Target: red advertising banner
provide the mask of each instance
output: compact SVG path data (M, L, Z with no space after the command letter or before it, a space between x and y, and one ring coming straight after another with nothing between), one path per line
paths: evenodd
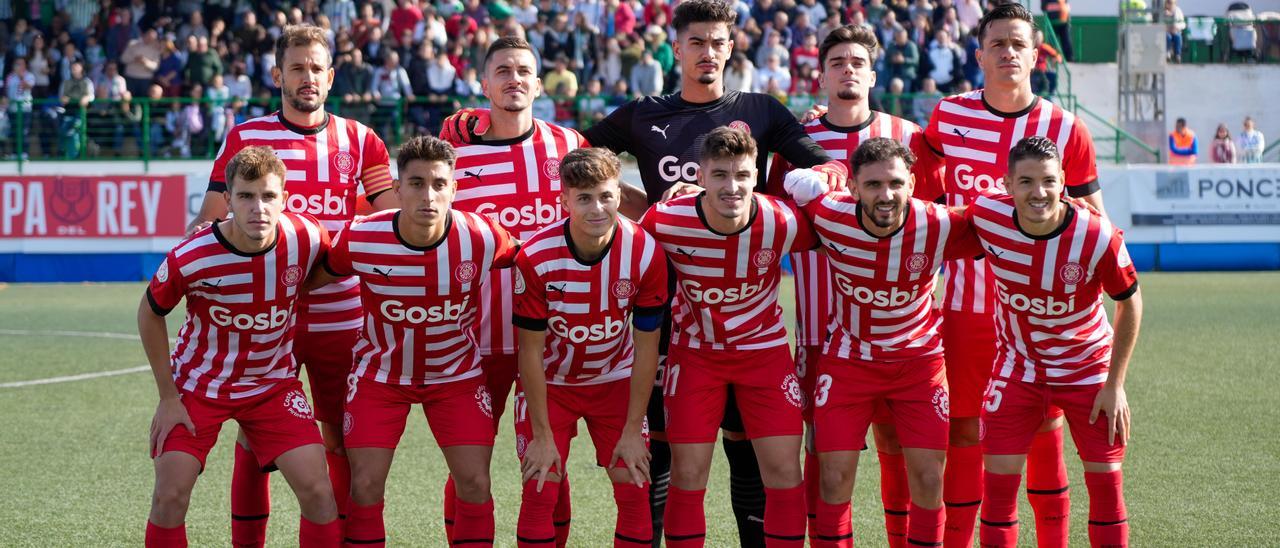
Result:
M160 176L142 175L105 175L101 176L0 176L0 239L25 238L132 238L181 237L184 233L187 209L186 177L181 175Z

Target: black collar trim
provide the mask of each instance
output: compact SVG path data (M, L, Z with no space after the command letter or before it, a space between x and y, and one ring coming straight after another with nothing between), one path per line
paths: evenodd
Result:
M419 246L411 244L407 241L400 231L399 220L402 210L395 212L393 219L393 228L395 236L400 243L407 248L415 251L424 252L431 251L438 247L447 240L453 225L453 220L452 209L447 212L446 222L444 230L441 236L434 242L426 246Z
M279 110L276 114L282 125L287 129L295 133L302 135L315 135L325 130L330 122L331 118L330 114L326 113L323 121L318 125L311 127L305 127L297 125L289 121L285 116L283 110Z
M1014 225L1022 235L1031 239L1043 241L1052 239L1061 235L1072 223L1076 216L1075 208L1068 204L1060 201L1060 204L1066 207L1066 213L1061 224L1048 234L1038 236L1027 233L1021 226L1017 215L1016 208L1011 215Z
M212 232L219 243L228 251L236 255L246 257L254 257L264 255L272 251L276 246L280 239L280 234L279 222L283 222L283 217L282 220L277 222L276 229L275 239L270 245L263 249L255 252L245 252L235 247L226 237L221 230L218 220L212 224Z
M702 199L706 196L707 192L705 190L699 193L695 201L695 209L699 219L705 228L714 234L724 237L732 237L747 231L755 222L759 212L759 206L757 201L757 197L753 194L751 198L752 200L750 216L748 223L738 230L732 233L722 233L711 227L707 220L702 204Z
M585 266L593 266L603 261L608 255L611 250L621 228L619 222L616 222L613 232L608 242L599 256L591 260L583 259L572 239L570 228L570 220L566 219L563 223L563 234L568 248L572 257L579 263Z

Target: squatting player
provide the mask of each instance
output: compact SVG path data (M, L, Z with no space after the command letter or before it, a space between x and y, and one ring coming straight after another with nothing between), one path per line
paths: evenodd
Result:
M723 419L729 388L733 387L747 435L757 456L766 493L763 529L768 546L803 546L805 535L805 499L799 459L804 395L798 382L777 297L781 272L780 259L788 253L812 249L817 243L807 220L792 203L752 192L758 181L756 144L744 129L721 127L708 132L700 146L697 182L706 190L652 205L640 224L661 243L677 273L678 291L673 299L674 324L664 383L667 434L672 450L672 478L664 522L667 546L703 546L706 534L704 499L718 427Z
M1142 302L1136 272L1119 231L1095 209L1080 200L1065 197L1063 165L1057 146L1048 138L1034 136L1022 140L1010 151L1005 185L1010 194L983 194L966 208L965 215L985 248L995 291L999 349L983 404L981 431L986 473L980 539L982 546L1011 547L1018 543L1017 496L1022 470L1035 433L1054 405L1063 411L1084 466L1089 502L1089 537L1091 546L1128 546L1127 514L1123 499L1121 465L1130 431L1130 413L1124 386L1129 360L1140 329ZM1114 332L1101 301L1104 292L1116 302Z
M657 369L659 329L667 296L666 256L655 240L635 223L618 216L621 164L614 154L604 149L579 149L566 154L559 168L564 187L560 195L569 219L543 227L526 241L516 259L514 323L518 328L520 377L515 409L518 453L521 459L523 490L517 533L517 546L549 546L557 540L551 517L560 493L559 483L579 418L585 419L596 450L596 464L605 468L612 483L617 512L614 546L650 546L653 542L648 499L649 459L645 412Z
M836 161L842 161L853 171L852 158L861 143L875 137L893 138L912 150L918 160L911 167L916 187L928 194L941 186L940 166L919 136L923 130L913 122L870 109L869 98L877 77L874 66L879 44L874 32L859 26L844 26L829 32L819 49L820 83L830 101L826 113L804 124L805 131ZM806 395L812 395L816 376L813 371L827 336L832 303L830 274L826 256L817 250L792 254L791 261L795 282L797 371ZM895 547L905 544L910 499L904 458L890 421L881 408L873 423L881 473L881 491L889 543ZM811 530L819 491L817 455L807 443L805 470ZM784 175L794 168L784 159L776 156L769 170L769 194L783 195ZM813 405L806 405L806 421L812 424Z
M235 216L202 229L170 251L151 280L138 312L139 332L161 396L151 427L151 451L157 476L145 538L146 546L186 546L185 516L193 488L224 422L235 419L254 448L255 467L278 466L297 495L302 514L299 537L300 546L339 546L342 527L325 468L324 448L309 404L303 393L292 352L296 322L295 309L304 281L329 248L328 232L311 216L283 212L288 195L284 188L285 166L267 147L245 148L226 161L224 203ZM164 317L186 298L187 316L172 354Z
M829 258L835 308L834 331L816 367L814 443L821 462L821 498L815 509L818 529L811 534L814 546L854 546L849 503L866 430L878 408L885 408L905 453L910 499L908 527L899 543L920 546L941 546L943 535L942 477L949 424L949 407L940 331L941 313L933 308L934 279L944 260L982 253L961 214L949 212L945 206L912 198L914 155L900 142L885 137L866 140L853 155L852 192L826 192L818 179L800 169L787 174L786 187L809 216Z
M324 107L334 76L328 38L322 29L307 24L287 27L275 43L276 64L271 75L282 94L281 111L246 121L231 129L215 161L207 193L192 228L226 216L227 210L220 197L227 183L222 174L228 160L245 146L269 146L286 165L285 187L291 193L285 204L286 211L311 214L334 234L354 218L359 187L376 210L397 206L396 196L385 192L391 188L388 153L382 140L372 130L357 122L326 113ZM351 366L351 349L356 345L363 321L357 280L349 278L308 292L302 298L295 359L306 368L317 419L321 422L330 474L341 511L345 512L349 470L341 445L343 399ZM231 501L233 544L262 546L269 513L268 477L254 465L253 447L237 444Z
M487 271L511 266L519 245L495 222L480 215L450 209L457 187L453 177L456 154L449 144L433 137L415 137L400 147L397 157L399 178L392 184L402 208L359 218L338 234L314 284L322 285L348 275L359 276L366 323L356 347L344 418L344 442L351 465L352 503L344 537L353 546L385 543L382 509L385 483L412 405L421 404L455 485L453 543L481 546L493 545L494 523L489 468L495 432L491 402L476 349L475 320L482 287L488 283Z

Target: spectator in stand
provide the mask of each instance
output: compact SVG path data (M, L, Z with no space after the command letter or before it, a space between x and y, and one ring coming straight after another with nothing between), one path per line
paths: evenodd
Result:
M672 5L666 0L652 0L645 3L644 9L642 10L643 24L648 25L655 24L655 19L662 15L664 22L670 22L675 14Z
M607 109L606 116L610 112L633 99L633 96L626 80L617 80L611 88L609 93L606 97L606 103Z
M819 51L816 34L811 33L804 37L802 43L793 48L791 52L791 65L798 69L802 66L815 67L819 66Z
M465 104L478 104L480 101L471 101L471 99L479 98L483 98L483 92L482 85L479 79L477 69L470 66L463 71L463 76L455 81L454 94L463 99Z
M862 9L867 21L874 26L879 26L886 14L890 11L882 0L869 0L868 4ZM882 43L886 42L882 39Z
M532 0L518 0L517 5L513 7L513 16L516 22L525 27L530 27L534 25L538 19L539 9Z
M776 12L780 9L773 0L755 0L754 4L751 9L751 17L755 22L757 27L763 28L767 24L772 21Z
M34 95L41 98L50 97L51 76L53 69L45 39L42 34L36 34L33 39L30 53L27 57L28 69L35 79Z
M124 50L120 59L125 65L124 74L130 93L136 96L147 96L153 79L159 67L163 49L158 39L158 32L154 29L148 29L142 33L142 38L132 40Z
M419 43L406 69L410 82L411 88L416 96L425 96L429 94L428 73L430 66L434 63L435 49L431 42L425 41Z
M827 19L831 15L823 4L819 3L815 0L802 0L794 7L797 17L802 13L806 16L808 22L811 26L811 30L816 31L819 23Z
M1175 165L1195 165L1198 152L1198 143L1195 133L1187 126L1185 118L1178 118L1175 123L1175 130L1169 134L1168 141L1169 152L1168 163Z
M937 30L929 48L927 59L929 64L928 78L934 81L936 88L946 92L951 91L953 84L963 78L963 66L964 52L953 42L950 34L945 30Z
M1227 125L1224 123L1220 123L1217 128L1214 139L1212 143L1212 159L1214 163L1225 164L1233 164L1237 162L1237 151Z
M119 75L118 63L114 61L110 61L106 63L103 74L98 80L95 90L95 98L113 102L121 100L128 93L126 81L123 76Z
M1042 0L1040 7L1049 20L1061 48L1061 53L1066 61L1074 61L1074 55L1071 35L1070 18L1070 6L1068 0ZM968 0L974 2L977 0Z
M910 89L909 85L916 80L918 67L920 60L919 51L915 43L911 42L905 29L898 29L895 33L892 42L885 48L886 70L885 77L891 81L895 78L901 80L905 90Z
M400 134L400 124L402 120L400 106L401 100L413 101L414 97L407 73L399 63L399 55L394 51L387 51L381 65L374 70L371 93L378 106L378 110L374 113L376 129L384 139L391 140Z
M616 38L607 38L605 42L604 52L601 60L597 67L597 77L607 82L614 82L625 81L623 70L623 66L621 53L622 51L619 42Z
M789 14L785 11L779 11L775 12L772 25L767 26L762 30L767 43L770 34L779 34L779 45L788 50L794 43L794 32L789 23Z
M898 32L906 32L904 27L897 22L897 16L895 11L886 11L880 20L880 22L877 26L877 36L881 44L889 44L893 42Z
M1183 44L1183 33L1186 28L1186 19L1176 0L1165 0L1163 15L1163 20L1166 26L1166 37L1167 55L1170 62L1181 63Z
M259 24L256 13L252 11L244 13L242 24L234 31L236 39L241 45L242 51L249 52L257 52L268 39L268 34L265 27Z
M214 76L222 74L224 69L222 59L215 52L210 50L208 38L198 38L196 51L189 54L186 66L184 70L184 79L190 84L208 85L212 82Z
M757 70L756 77L753 83L755 92L767 93L768 87L772 81L784 94L791 88L792 78L792 74L790 70L782 64L778 55L770 55L766 58L765 65Z
M101 77L103 73L107 59L105 52L97 37L93 35L88 35L85 40L85 47L83 51L83 56L85 60L88 73L95 81Z
M881 106L886 113L905 119L913 119L911 111L912 106L909 100L905 94L906 84L902 78L894 77L889 82L888 89L881 102Z
M811 97L820 90L819 79L820 75L817 69L807 63L802 63L794 71L791 85L789 89L789 97L792 98L799 96ZM786 104L794 106L795 102L789 100Z
M165 97L175 97L180 96L184 82L183 76L184 62L172 40L163 40L162 45L162 56L152 79L163 88Z
M675 61L674 52L667 38L667 34L660 26L654 25L650 25L646 30L644 35L645 47L654 53L654 58L659 64L662 69L665 78L672 73Z
M1250 117L1245 117L1243 124L1243 131L1239 134L1238 141L1238 147L1241 159L1243 163L1260 163L1266 146L1265 138L1262 132L1256 129L1254 120Z
M569 70L567 56L561 55L554 60L553 68L543 77L543 83L546 90L553 90L552 94L555 100L561 100L566 96L571 97L576 95L578 90L578 83L576 75L573 71ZM563 90L563 93L559 93L554 90Z
M424 20L422 12L416 0L398 0L396 8L391 11L389 29L389 35L393 38L395 46L404 46L403 35L407 30L411 34L418 24Z
M818 22L811 20L808 12L804 11L798 11L790 28L792 39L790 43L792 48L800 44L805 36L816 34L818 27Z
M932 20L935 7L929 0L915 0L910 6L908 10L909 20L915 22L919 16L923 15L927 21Z
M756 71L754 66L744 53L735 52L725 70L724 77L725 92L733 91L746 92L752 91L755 79Z
M1043 32L1037 29L1034 33L1034 39L1037 50L1037 56L1035 66L1032 75L1032 89L1036 94L1048 97L1056 93L1057 87L1057 65L1063 62L1063 56L1051 46L1045 42Z
M576 103L576 108L578 119L578 126L579 130L588 128L601 120L606 116L605 112L607 100L603 93L603 84L601 80L592 78L587 83L584 94L578 96Z
M984 76L977 59L977 52L980 48L980 43L977 37L978 28L974 27L966 34L962 38L963 49L965 54L963 68L964 77L971 86L982 87L984 80Z
M602 36L609 37L632 34L635 30L637 19L635 14L629 3L618 0L607 0L600 27Z
M927 52L934 35L933 30L928 15L921 13L912 19L912 23L908 28L909 38L917 47L921 51Z
M541 51L544 67L552 64L560 57L568 58L574 56L571 30L568 25L568 15L564 13L557 13L552 16L550 28L543 35L543 47Z
M356 47L362 49L367 45L371 38L371 32L375 29L381 29L381 19L376 16L374 10L372 3L363 3L360 9L360 17L352 23L352 28L351 35Z
M175 103L166 120L167 128L173 136L173 142L177 155L182 158L191 158L193 143L204 143L198 138L203 136L205 126L201 106L197 100L183 104ZM200 99L203 95L203 87L199 84L190 85L189 97L194 100Z
M74 43L68 42L61 46L62 51L58 58L56 73L58 77L59 84L71 77L71 66L75 63L85 63L85 58L77 49ZM88 69L86 65L85 70L85 76L89 75Z
M334 82L331 91L331 96L342 100L341 112L343 116L355 119L367 125L371 125L372 99L373 67L365 62L363 52L359 49L354 49L339 59L335 72Z
M933 79L927 77L922 80L920 91L915 94L912 100L912 109L915 114L915 120L920 127L928 127L929 118L939 102L943 99L944 95L939 90Z
M177 41L181 43L187 41L187 38L193 36L197 38L210 38L209 30L205 26L203 20L203 14L199 11L194 11L188 17L188 21L179 28L177 34Z
M782 44L782 36L777 33L765 33L765 44L758 49L754 60L756 67L762 67L766 65L769 56L776 56L784 66L790 66L790 53L787 47ZM761 90L764 83L760 82Z
M572 51L570 58L570 67L577 75L579 80L586 80L594 72L598 54L598 47L600 36L595 27L589 21L597 20L598 17L589 19L587 11L580 10L575 12L571 35ZM579 9L587 4L579 4Z
M6 110L9 116L9 124L13 131L13 140L25 143L31 126L33 93L35 85L35 76L27 68L27 62L25 58L14 58L12 70L5 80L5 90L8 103ZM29 154L24 151L24 155Z
M365 57L371 64L378 65L382 64L387 53L394 50L388 48L384 39L383 29L375 27L369 31L368 37L368 41L363 48Z
M335 32L339 32L350 29L357 17L357 12L356 5L354 0L325 0L322 7L323 14L329 19L331 27Z
M632 67L629 87L634 94L642 96L660 94L664 85L664 75L660 64L654 59L652 50L644 49L642 55L641 60L636 66Z
M218 73L213 76L205 90L204 98L208 102L209 114L209 126L210 138L213 143L221 143L226 135L227 131L234 123L234 115L231 106L230 90L226 84L224 74Z

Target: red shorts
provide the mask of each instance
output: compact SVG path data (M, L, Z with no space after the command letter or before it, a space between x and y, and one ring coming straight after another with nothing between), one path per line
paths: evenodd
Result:
M299 320L294 342L294 356L300 366L305 366L312 398L315 404L315 416L318 421L338 426L343 419L343 406L348 388L348 377L353 369L354 356L353 350L359 341L359 330L307 332L304 322Z
M1073 440L1083 461L1088 462L1122 462L1126 447L1118 442L1113 445L1108 442L1108 426L1104 415L1091 425L1089 421L1095 399L1103 385L1059 386L993 378L985 394L979 432L984 454L1000 455L1023 455L1028 452L1034 436L1044 421L1058 414L1064 414Z
M940 356L907 362L889 364L832 358L824 355L818 365L819 376L815 396L815 447L819 453L834 451L856 451L865 448L866 432L881 405L886 409L903 447L942 450L947 448L949 429L949 400L943 361Z
M598 466L608 466L615 447L626 424L631 380L627 378L605 383L589 385L546 385L548 417L562 464L567 462L571 440L578 434L577 425L579 419L585 419L588 431L596 451L596 462ZM517 383L514 412L515 412L516 448L518 458L523 459L528 442L533 439L532 428L523 391ZM649 433L646 418L642 432L647 444ZM612 467L626 467L620 458Z
M492 398L494 423L496 427L505 409L505 405L518 376L518 354L495 354L481 357L480 366L484 373L485 383Z
M805 403L803 411L803 417L805 424L812 426L814 409L813 405L815 384L817 376L817 363L822 354L822 345L812 346L805 345L795 347L796 374L805 397ZM892 418L887 407L881 402L876 405L872 420L872 424L892 425Z
M714 443L724 412L728 388L732 386L748 439L804 434L802 412L806 398L796 374L795 366L788 345L758 350L717 351L691 350L672 346L670 350L664 385L664 396L668 440L672 443Z
M952 311L944 308L942 326L946 376L950 392L952 416L958 418L976 418L980 414L983 393L990 378L998 347L994 315Z
M301 383L295 378L282 381L262 394L240 399L214 399L190 393L181 394L180 398L196 430L195 436L184 426L179 425L170 432L163 444L161 452L178 451L193 455L198 459L203 469L207 455L216 443L223 423L229 420L235 420L246 437L260 466L265 470L270 468L277 457L293 449L307 445L323 443L317 427L312 409L303 392Z
M345 446L349 448L396 448L405 429L407 417L413 404L421 404L429 426L438 446L478 445L492 446L496 435L490 395L481 374L466 379L420 386L405 386L388 384L361 378L350 386L343 424Z

